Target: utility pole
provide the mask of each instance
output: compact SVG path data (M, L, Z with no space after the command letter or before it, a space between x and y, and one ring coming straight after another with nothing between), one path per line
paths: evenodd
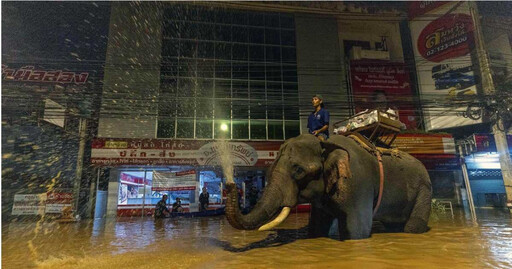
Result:
M468 2L473 20L476 52L480 71L482 87L485 95L488 96L493 96L496 92L491 72L489 58L485 47L477 5L475 1L468 1ZM507 206L512 214L512 161L511 159L505 132L498 126L504 126L501 118L499 118L494 122L492 124L492 129L500 162L501 170L505 188L507 199Z
M77 162L75 179L73 191L74 207L75 212L75 216L80 213L78 212L79 206L79 199L81 183L83 171L83 162L85 150L87 130L87 119L81 117L79 120L79 124L78 128L79 134L79 146L77 158Z

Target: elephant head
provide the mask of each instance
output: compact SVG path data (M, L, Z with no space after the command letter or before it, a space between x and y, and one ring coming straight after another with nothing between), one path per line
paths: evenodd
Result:
M240 212L238 205L238 197L235 183L227 184L228 194L226 208L226 216L231 225L238 229L250 230L258 228L261 230L268 230L278 225L288 216L290 209L295 206L300 202L310 201L321 196L325 191L325 186L322 175L323 171L322 151L323 151L321 142L315 136L308 134L304 134L286 141L281 147L278 157L270 168L267 175L268 183L264 190L263 194L252 211L245 215Z

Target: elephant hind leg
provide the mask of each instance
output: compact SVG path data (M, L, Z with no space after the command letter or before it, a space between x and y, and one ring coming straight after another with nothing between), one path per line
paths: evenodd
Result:
M426 185L422 185L418 193L417 198L410 216L404 227L404 232L409 233L423 233L429 231L428 222L430 214L431 208L431 187Z

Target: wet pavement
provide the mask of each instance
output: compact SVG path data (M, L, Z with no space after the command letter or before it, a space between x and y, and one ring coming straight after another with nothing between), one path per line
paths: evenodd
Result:
M430 220L431 231L424 234L378 233L365 240L340 241L329 238L308 239L304 228L309 218L308 213L292 214L276 231L264 232L236 230L229 225L224 216L204 218L186 218L166 219L155 221L150 218L135 218L99 220L83 220L77 223L33 222L13 222L2 225L2 268L219 268L449 268L512 268L512 221L508 212L494 209L482 209L478 211L479 218L476 224L472 222L467 212L456 210L454 219L449 213L439 213Z

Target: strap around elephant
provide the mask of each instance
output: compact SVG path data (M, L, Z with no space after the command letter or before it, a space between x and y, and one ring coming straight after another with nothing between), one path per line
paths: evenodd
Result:
M384 181L384 173L382 157L380 153L381 152L376 151L376 154L379 166L379 171L380 177L379 182L379 190L377 202L374 208L373 213L374 217L378 209L380 206L382 198Z

